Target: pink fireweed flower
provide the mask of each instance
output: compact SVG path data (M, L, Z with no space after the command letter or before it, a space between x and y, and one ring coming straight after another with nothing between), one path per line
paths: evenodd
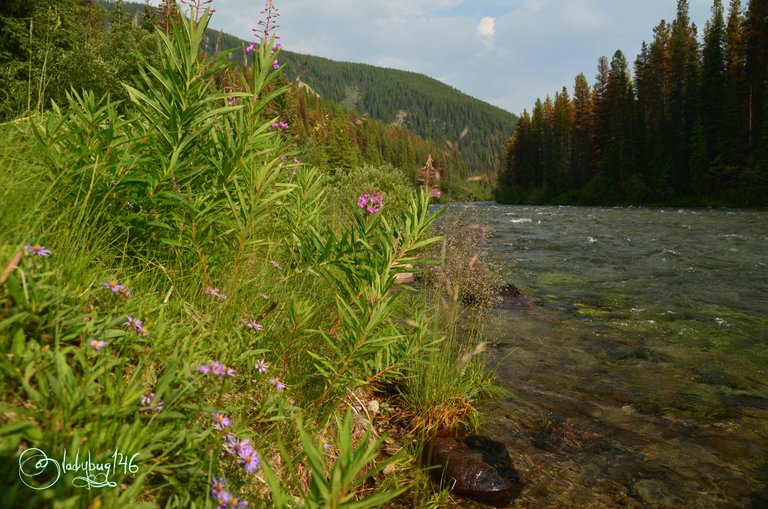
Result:
M441 191L437 187L433 187L431 191L431 196L437 199L439 199L441 195Z
M357 204L359 208L366 211L370 214L374 214L378 212L383 205L383 194L379 191L372 193L364 193L359 196Z
M272 68L275 70L278 70L280 66L279 61L276 59L275 59L272 64Z
M214 412L213 411L212 415L214 419L214 428L219 430L223 430L224 428L230 426L231 420L223 414Z
M256 370L260 373L266 373L268 370L268 365L264 358L260 360L255 365Z
M254 42L251 42L248 46L245 51L248 53L255 51L255 47L256 47Z
M93 339L91 340L90 340L88 344L90 348L97 351L102 348L106 346L106 342L102 340Z
M102 287L110 290L115 293L119 293L124 291L125 287L124 286L119 284L118 281L113 279L108 281L101 284Z
M51 255L52 251L39 244L32 245L30 244L25 245L25 249L27 253L42 257L47 257Z
M270 384L272 384L277 390L281 391L285 389L286 385L282 382L281 382L279 378L275 377L269 380Z
M300 165L300 159L298 157L294 157L293 159L293 163L298 165L299 163Z

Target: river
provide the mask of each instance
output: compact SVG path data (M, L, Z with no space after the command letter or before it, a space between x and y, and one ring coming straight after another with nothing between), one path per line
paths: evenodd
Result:
M506 278L534 299L532 305L506 305L494 311L485 331L490 348L489 365L513 395L492 401L481 410L488 416L485 431L506 443L526 484L514 507L636 507L693 508L768 507L768 211L731 210L506 206L483 203L472 204L479 221L492 227L491 256Z

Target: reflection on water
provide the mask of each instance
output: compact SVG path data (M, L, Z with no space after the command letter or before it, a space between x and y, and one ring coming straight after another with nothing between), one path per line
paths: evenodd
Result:
M505 269L505 278L534 296L535 306L508 305L498 310L485 332L496 346L490 359L501 380L515 392L516 398L489 403L484 410L489 416L488 431L507 443L528 485L517 507L768 507L768 236L768 212L555 207L519 207L478 204L480 220L496 230L491 242L495 260Z

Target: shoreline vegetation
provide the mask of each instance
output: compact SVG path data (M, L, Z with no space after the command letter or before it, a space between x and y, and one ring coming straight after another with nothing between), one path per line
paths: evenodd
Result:
M700 32L689 16L689 0L678 0L676 16L672 22L661 20L633 62L618 49L611 58L599 57L596 75L591 85L584 74L577 75L570 93L566 87L542 100L538 98L531 110L522 113L516 130L507 142L504 167L499 173L494 195L498 203L544 205L640 205L742 207L768 207L768 3L762 0L731 0L726 11L723 0L712 0L711 17Z
M48 112L0 125L5 142L0 150L0 320L2 404L0 440L5 486L0 505L15 508L182 507L442 507L450 503L448 491L432 484L421 463L423 444L436 433L465 433L478 429L477 402L499 392L483 363L482 323L496 284L492 270L482 264L482 238L459 229L462 220L430 211L430 202L441 195L431 157L419 174L421 186L415 191L400 177L364 167L330 177L302 160L274 106L288 90L280 84L280 49L275 39L277 8L268 1L249 50L248 72L227 74L226 53L210 58L199 50L210 15L205 2L189 2L187 15L162 12L157 58L143 61L124 102L72 90ZM415 274L411 285L397 283L406 274Z

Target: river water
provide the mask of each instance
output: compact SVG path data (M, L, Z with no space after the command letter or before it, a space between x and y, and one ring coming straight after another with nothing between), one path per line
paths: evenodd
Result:
M526 485L515 507L561 507L768 508L768 212L727 210L502 206L482 203L472 205L479 221L494 228L489 248L506 281L515 284L533 299L530 305L507 304L496 310L485 331L490 348L489 364L513 395L492 401L482 410L489 418L484 430L507 444Z

